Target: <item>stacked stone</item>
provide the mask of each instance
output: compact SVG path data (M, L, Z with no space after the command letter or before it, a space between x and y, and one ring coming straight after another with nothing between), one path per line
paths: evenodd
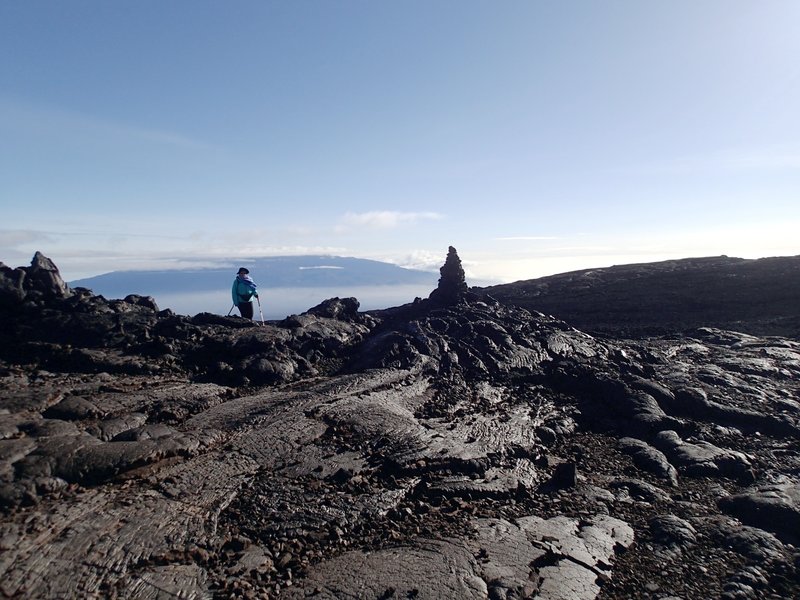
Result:
M465 274L459 257L455 248L450 245L444 265L440 269L440 277L437 288L431 293L429 298L436 303L444 305L450 305L457 304L465 298L468 291L468 287L465 280Z

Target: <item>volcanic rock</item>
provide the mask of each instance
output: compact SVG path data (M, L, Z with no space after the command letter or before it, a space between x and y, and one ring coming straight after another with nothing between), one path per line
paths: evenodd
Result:
M21 267L13 270L0 262L0 305L14 306L27 301L32 302L57 298L66 298L72 295L72 291L62 278L56 266L51 260L40 253L36 252L29 267Z
M455 248L450 245L444 265L440 269L440 277L437 288L430 295L430 300L438 304L445 305L456 304L466 296L468 289L462 264Z
M588 269L484 288L483 291L502 301L555 316L587 332L615 337L650 336L708 326L757 336L776 335L799 338L800 332L800 256L747 259L719 256Z
M744 522L764 529L791 543L800 544L800 481L794 480L788 480L778 483L756 487L720 500L720 505L724 511L738 517Z
M355 298L332 298L302 314L266 324L215 315L178 316L139 296L109 301L86 290L63 287L52 262L37 253L31 268L0 268L0 511L0 593L12 597L550 598L795 597L800 593L797 473L800 468L800 342L704 326L640 338L596 338L566 322L467 288L456 252L451 247L437 293L403 306L361 314Z

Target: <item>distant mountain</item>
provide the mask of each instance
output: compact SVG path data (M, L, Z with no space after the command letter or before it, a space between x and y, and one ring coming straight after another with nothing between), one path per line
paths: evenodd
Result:
M530 280L481 288L499 300L555 316L582 330L597 334L632 335L668 333L703 326L714 326L757 335L780 335L800 338L800 256L757 259L745 259L720 256L626 265L577 271Z
M403 268L389 263L358 258L327 256L279 256L236 263L227 268L180 270L117 271L93 277L67 282L72 287L84 287L108 298L121 298L131 294L157 296L168 293L185 292L204 292L230 288L239 266L246 266L255 281L263 288L369 286L423 284L434 288L438 279L438 273Z

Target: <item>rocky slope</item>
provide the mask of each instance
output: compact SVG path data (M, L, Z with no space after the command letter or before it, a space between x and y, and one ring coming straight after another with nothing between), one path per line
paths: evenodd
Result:
M578 271L487 288L483 290L499 300L554 315L585 331L612 336L658 335L705 326L713 326L758 335L780 335L800 339L800 256L751 260L723 256L626 265Z
M362 314L355 299L332 299L304 313L262 326L229 316L179 317L136 295L113 302L64 284L52 262L38 253L29 268L0 267L0 506L0 592L8 597L211 598L791 598L800 595L800 343L789 338L756 336L707 327L685 334L633 339L597 339L556 319L467 290L454 249L432 298L384 311Z

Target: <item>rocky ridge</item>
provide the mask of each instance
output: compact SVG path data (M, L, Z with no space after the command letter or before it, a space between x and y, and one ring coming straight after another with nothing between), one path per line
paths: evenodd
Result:
M557 319L467 289L453 248L432 298L392 309L361 313L356 299L333 298L304 313L262 326L239 318L200 314L190 318L159 310L151 298L134 296L112 301L63 283L53 262L37 253L30 267L12 269L0 263L0 506L0 592L8 597L229 598L788 598L800 595L800 395L800 343L790 338L757 336L702 326L682 335L597 339Z
M615 337L640 337L687 331L699 327L714 327L758 335L775 335L800 339L800 256L747 259L720 256L614 266L606 268L588 269L484 288L485 292L501 301L551 314L593 334Z

